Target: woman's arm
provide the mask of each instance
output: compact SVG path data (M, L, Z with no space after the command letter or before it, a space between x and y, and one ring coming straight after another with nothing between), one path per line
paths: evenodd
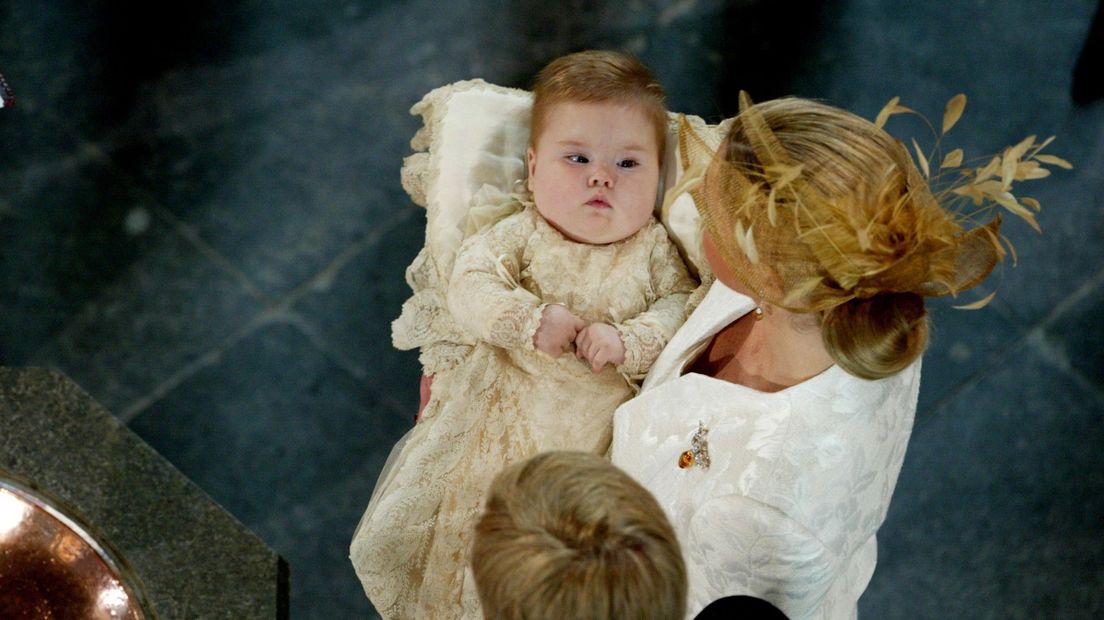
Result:
M828 596L843 567L837 555L819 540L816 534L774 507L745 496L732 494L715 498L697 507L687 532L679 532L688 562L691 589L688 601L691 614L695 614L712 601L731 595L749 595L769 601L793 620L815 617L829 604Z

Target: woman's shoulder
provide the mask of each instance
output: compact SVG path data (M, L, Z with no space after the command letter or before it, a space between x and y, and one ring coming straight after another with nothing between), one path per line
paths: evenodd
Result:
M818 384L811 383L807 386L795 386L795 392L807 391L799 397L812 405L831 405L828 410L833 415L843 418L885 416L904 417L911 421L916 409L920 381L921 361L918 359L895 375L875 380L869 380L853 376L838 366L832 366L831 380Z

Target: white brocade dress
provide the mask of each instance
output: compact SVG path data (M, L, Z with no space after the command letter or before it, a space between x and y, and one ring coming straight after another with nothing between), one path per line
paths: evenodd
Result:
M599 246L576 243L564 237L529 207L466 241L458 253L448 293L448 306L457 323L474 336L469 352L453 367L435 369L431 398L421 420L394 449L354 537L349 553L372 604L386 618L483 618L468 562L469 535L491 480L505 466L545 450L567 449L606 453L611 439L613 410L635 393L627 377L642 377L685 318L685 299L695 286L664 228L654 220L626 240ZM534 349L532 341L545 304L561 303L587 322L607 322L617 328L627 349L625 364L596 373L570 353L554 358Z
M753 301L715 281L703 301L671 341L650 372L640 395L617 409L611 459L653 493L672 522L680 540L689 575L688 619L712 601L729 595L751 595L770 601L792 620L855 618L858 600L873 574L877 552L875 533L884 520L911 433L920 379L920 360L894 376L876 381L861 380L834 366L807 381L772 394L698 374L681 374L714 334L754 308ZM700 423L706 425L710 468L678 468L679 456L688 449Z

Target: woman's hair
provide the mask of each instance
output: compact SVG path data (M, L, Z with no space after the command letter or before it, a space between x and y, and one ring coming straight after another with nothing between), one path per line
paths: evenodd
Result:
M613 51L591 50L566 55L553 60L538 73L533 87L534 97L530 129L530 146L535 146L550 110L556 104L565 102L588 103L613 103L639 107L653 124L658 152L662 160L668 127L664 90L649 68L631 56Z
M491 486L484 513L476 525L472 553L472 568L486 618L531 620L568 618L609 619L680 619L686 614L687 574L674 531L652 495L621 470L599 456L578 452L547 452L501 471Z
M893 375L905 368L922 354L928 343L928 323L923 298L915 293L879 293L868 299L854 299L824 311L821 328L824 345L829 354L840 367L851 374L866 379L878 379Z
M910 289L928 263L918 259L924 239L916 235L916 222L928 217L927 226L945 225L939 212L932 221L934 201L928 188L909 186L923 183L906 149L893 137L869 121L838 108L808 100L789 98L757 103L753 107L791 163L801 166L801 183L807 209L832 209L832 213L812 213L815 221L874 222L886 228L879 256L870 250L864 258L889 262L884 272L872 267L873 276L850 286L847 300L837 304L817 298L813 291L807 305L822 308L822 335L828 353L842 369L861 378L876 379L896 374L920 356L928 344L927 318L922 296ZM726 160L742 169L761 172L763 167L749 141L745 125L738 116L727 138ZM776 262L790 261L793 265L771 265L775 282L787 267L795 273L825 272L825 252L802 248L803 256L779 254ZM835 296L843 286L827 277L827 285L819 290ZM778 240L777 245L805 244L812 234L800 240L792 237ZM768 197L764 191L757 209L766 210ZM892 221L884 215L886 204L894 205ZM750 269L736 269L742 278ZM843 245L843 240L828 240L834 245ZM763 236L762 227L755 232Z

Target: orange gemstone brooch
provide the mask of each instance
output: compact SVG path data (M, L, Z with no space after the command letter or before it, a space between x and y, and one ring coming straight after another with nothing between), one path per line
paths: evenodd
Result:
M678 465L680 469L685 469L695 466L708 469L710 465L710 460L708 448L707 437L709 430L700 420L698 427L691 439L691 449L681 453L678 460Z

